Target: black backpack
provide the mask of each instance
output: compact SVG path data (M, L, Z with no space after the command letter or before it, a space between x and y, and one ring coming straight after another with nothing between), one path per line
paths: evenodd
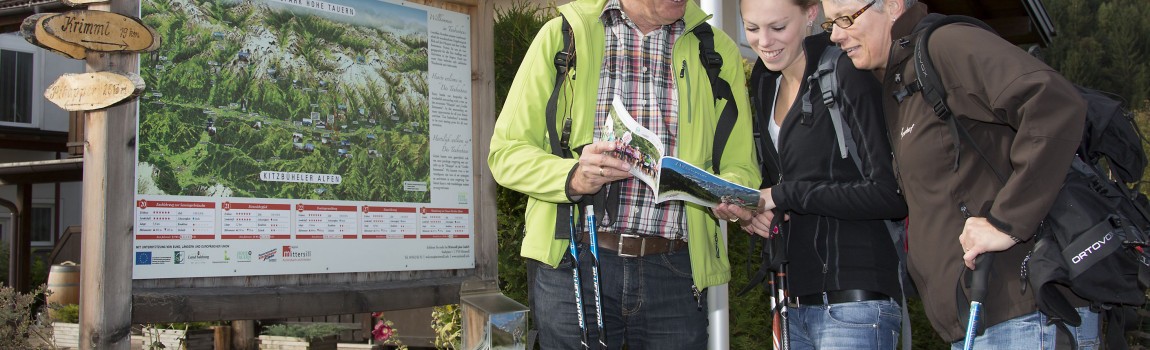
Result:
M1058 197L1035 235L1036 244L1023 264L1021 274L1033 289L1038 309L1068 335L1067 325L1080 326L1081 318L1059 289L1064 288L1090 303L1091 310L1098 311L1106 328L1107 349L1124 349L1128 347L1123 332L1138 326L1136 310L1146 302L1145 292L1150 285L1150 255L1145 250L1150 224L1150 212L1146 197L1133 188L1141 179L1147 160L1143 147L1143 139L1130 113L1108 93L1076 86L1088 106L1083 137ZM993 31L983 22L964 16L945 16L932 14L919 25L923 28L916 41L913 60L918 78L896 97L900 99L920 91L938 117L949 124L956 153L956 166L960 142L968 142L983 160L989 162L967 131L956 122L955 116L946 103L946 91L927 53L927 39L936 28L953 23L967 23ZM991 166L1000 181L1006 181L1004 174Z

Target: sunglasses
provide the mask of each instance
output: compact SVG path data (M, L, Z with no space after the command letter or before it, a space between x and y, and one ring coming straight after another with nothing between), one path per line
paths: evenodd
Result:
M848 16L843 16L832 19L822 23L820 25L823 30L829 32L833 30L834 24L841 28L845 29L854 24L854 20L872 6L878 0L871 0L870 2L852 15Z

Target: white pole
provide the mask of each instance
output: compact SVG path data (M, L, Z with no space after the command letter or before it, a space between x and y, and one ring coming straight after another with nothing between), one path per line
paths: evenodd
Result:
M700 8L706 13L712 14L712 18L707 22L717 28L722 29L724 21L722 7L722 0L700 0Z
M708 330L709 335L708 350L729 350L729 317L728 284L723 284L708 288L707 296L709 325ZM712 14L712 18L708 22L718 30L723 30L724 26L723 4L721 0L700 0L700 6L704 12ZM727 221L721 221L720 228L722 240L721 244L726 245Z
M727 284L708 287L707 296L709 324L708 329L709 336L708 347L709 350L728 350L730 346L728 286ZM722 244L727 245L727 221L721 221L720 226Z

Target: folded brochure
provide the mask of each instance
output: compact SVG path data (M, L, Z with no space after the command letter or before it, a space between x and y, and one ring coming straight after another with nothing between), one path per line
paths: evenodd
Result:
M616 142L615 156L631 164L631 173L655 192L655 200L659 203L671 200L681 200L709 207L715 207L722 203L735 204L751 210L757 209L759 190L743 186L724 179L703 169L674 157L664 156L664 147L658 136L634 120L617 95L613 100L608 119L603 127L603 139Z

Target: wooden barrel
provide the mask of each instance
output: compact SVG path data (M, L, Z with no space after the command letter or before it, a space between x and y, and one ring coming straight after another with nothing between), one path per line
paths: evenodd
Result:
M47 289L52 292L47 298L48 303L71 304L79 304L80 266L70 261L67 261L62 263L51 266L47 280Z

